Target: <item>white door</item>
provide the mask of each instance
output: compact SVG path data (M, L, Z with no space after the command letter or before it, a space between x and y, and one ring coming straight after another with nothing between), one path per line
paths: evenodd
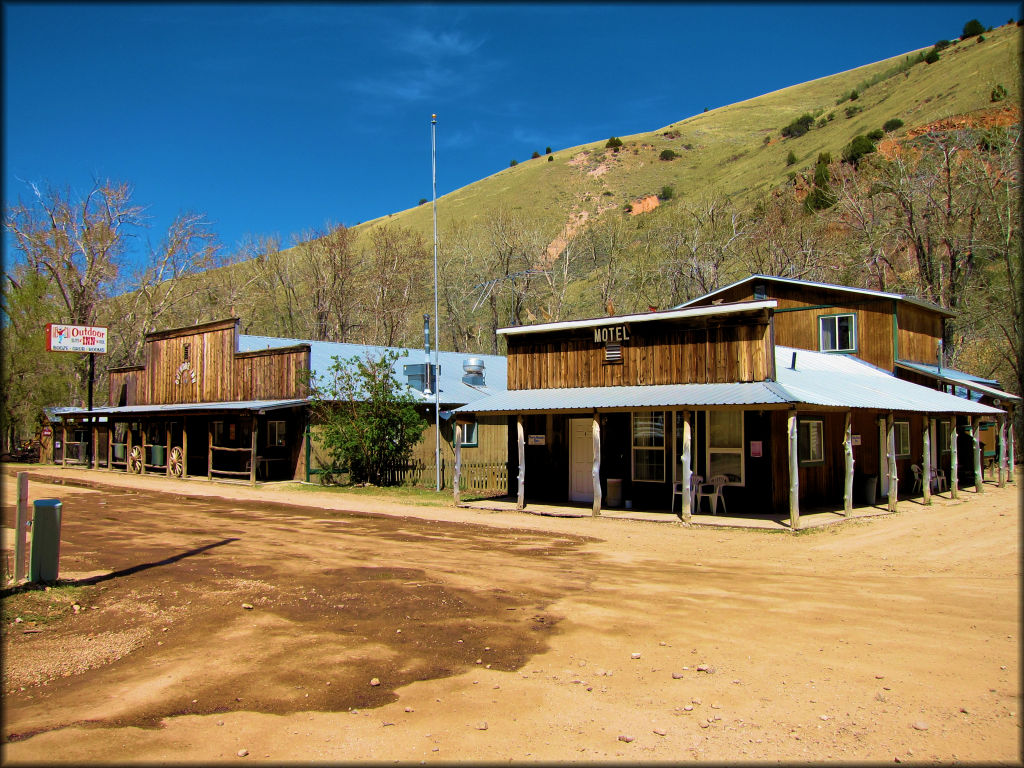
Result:
M569 497L570 501L592 502L594 498L593 493L593 424L592 419L569 419L570 435L570 480Z

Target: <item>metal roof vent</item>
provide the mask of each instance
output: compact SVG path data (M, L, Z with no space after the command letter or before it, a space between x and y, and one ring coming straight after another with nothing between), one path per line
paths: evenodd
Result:
M463 361L464 374L462 381L468 384L480 386L484 385L485 381L484 377L485 363L482 358L473 357L467 358Z

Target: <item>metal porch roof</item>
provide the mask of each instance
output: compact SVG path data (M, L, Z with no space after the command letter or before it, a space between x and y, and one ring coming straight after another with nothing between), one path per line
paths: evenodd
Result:
M1021 400L1020 396L1000 389L994 385L999 383L995 380L982 378L977 376L953 369L944 367L940 370L936 365L932 365L902 360L897 360L896 365L901 368L919 373L956 386L963 389L978 392L995 398L999 398L1017 402Z
M289 399L287 400L260 400L147 405L94 407L90 412L89 409L64 407L51 409L54 416L120 416L211 412L234 411L244 411L259 412L305 406L308 402L303 399Z

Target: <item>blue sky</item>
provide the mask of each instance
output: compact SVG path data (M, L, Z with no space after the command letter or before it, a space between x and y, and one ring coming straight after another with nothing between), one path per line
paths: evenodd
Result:
M175 215L188 209L206 212L228 250L248 235L278 235L287 243L293 234L332 221L351 225L413 206L431 196L430 115L437 112L438 197L542 151L655 129L702 111L955 38L969 18L995 27L1021 15L1019 3L944 2L903 4L481 4L39 4L4 3L4 203L26 196L27 181L85 192L95 177L128 181L151 217L149 236L155 243Z

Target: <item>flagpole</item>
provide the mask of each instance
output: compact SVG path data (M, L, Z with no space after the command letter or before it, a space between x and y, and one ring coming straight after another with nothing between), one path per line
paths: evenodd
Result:
M436 132L437 118L436 114L432 114L431 127L432 165L433 217L433 247L434 269L434 360L435 376L434 380L435 410L435 467L436 491L440 492L441 484L440 440L439 417L439 341L438 306L438 266L437 207L436 182Z

